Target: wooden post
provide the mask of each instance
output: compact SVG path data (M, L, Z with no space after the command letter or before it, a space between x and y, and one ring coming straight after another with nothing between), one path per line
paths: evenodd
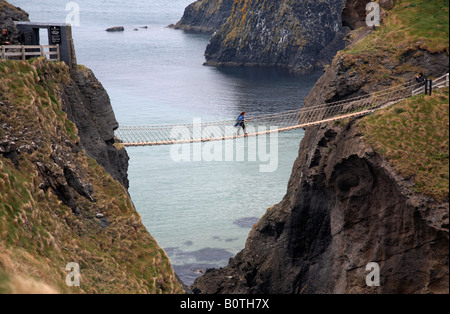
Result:
M22 56L22 60L26 60L25 55L25 47L23 44L21 47Z
M72 29L71 25L68 24L66 30L66 37L68 45L69 61L69 65L70 69L76 69L77 65L77 61L76 56L74 44L72 34Z
M60 61L61 60L60 55L60 46L61 45L57 44L57 60Z
M2 46L2 58L5 59L6 59L6 53L5 46Z

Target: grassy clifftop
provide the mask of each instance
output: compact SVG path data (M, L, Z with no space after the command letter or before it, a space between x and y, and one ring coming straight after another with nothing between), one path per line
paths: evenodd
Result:
M432 196L439 202L449 198L449 90L447 88L428 96L417 96L406 100L389 108L376 113L365 118L361 121L360 126L370 144L389 161L395 170L407 178L414 178L416 192Z
M364 41L359 42L352 47L346 50L347 53L365 53L389 55L396 57L408 50L422 49L434 53L445 52L449 53L449 0L397 0L393 9L388 12L388 16L385 19L381 28L367 37Z
M389 85L393 83L399 84L405 81L405 73L417 73L422 72L428 75L441 75L449 69L442 68L442 64L449 54L449 0L396 0L393 9L386 12L386 16L382 17L382 25L365 37L361 34L367 31L364 27L355 31L349 37L354 40L353 44L338 53L338 57L346 68L350 69L350 74L363 80L362 85ZM360 36L364 38L359 41Z
M365 78L366 85L389 82L400 83L404 82L404 78L420 72L433 76L441 75L448 71L449 39L449 0L397 0L393 9L388 12L381 26L363 39L355 43L339 53L349 68L352 76ZM417 192L431 196L440 202L448 198L449 146L449 106L448 89L435 93L431 97L422 95L408 99L392 107L365 118L360 125L369 143L390 162L394 169L407 178L414 177Z
M61 106L61 92L64 86L71 83L71 76L67 67L62 63L52 63L40 58L28 62L16 61L0 61L0 293L56 292L63 293L178 293L182 291L165 253L144 227L124 187L110 176L94 159L87 157L80 145L77 128L67 117ZM65 280L69 272L65 270L66 265L73 262L79 264L81 269L81 287L66 287Z

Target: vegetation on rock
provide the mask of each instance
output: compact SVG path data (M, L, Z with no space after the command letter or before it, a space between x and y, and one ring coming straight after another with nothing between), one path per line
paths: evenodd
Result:
M176 278L168 258L142 224L140 215L136 211L125 188L111 177L94 159L87 157L80 145L77 128L62 109L61 96L64 87L72 81L69 69L64 63L52 62L41 58L28 61L0 61L0 293L27 293L31 292L68 293L181 293L182 289ZM65 269L67 263L79 263L81 270L81 287L66 287L65 280L68 273Z
M416 185L416 192L429 195L441 202L449 198L449 89L436 92L431 96L420 95L406 100L389 108L380 111L363 119L359 124L368 141L376 150L384 156L398 173L407 178L413 177Z

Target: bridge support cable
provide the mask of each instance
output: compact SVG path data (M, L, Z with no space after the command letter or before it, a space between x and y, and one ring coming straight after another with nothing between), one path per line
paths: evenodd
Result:
M247 136L255 136L298 129L348 118L362 116L391 105L409 97L420 94L424 89L423 83L413 81L407 83L382 90L369 94L342 100L294 110L251 117L246 120L248 135L237 133L237 128L232 127L236 124L235 120L199 123L150 126L138 126L120 127L115 134L119 142L126 146L150 146L192 143L235 139ZM434 88L449 87L449 75L447 74L433 81Z

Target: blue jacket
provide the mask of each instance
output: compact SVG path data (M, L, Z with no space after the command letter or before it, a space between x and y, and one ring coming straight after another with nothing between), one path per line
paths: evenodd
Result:
M243 115L240 115L237 120L237 124L236 122L235 127L240 126L242 126L244 122L245 118Z

